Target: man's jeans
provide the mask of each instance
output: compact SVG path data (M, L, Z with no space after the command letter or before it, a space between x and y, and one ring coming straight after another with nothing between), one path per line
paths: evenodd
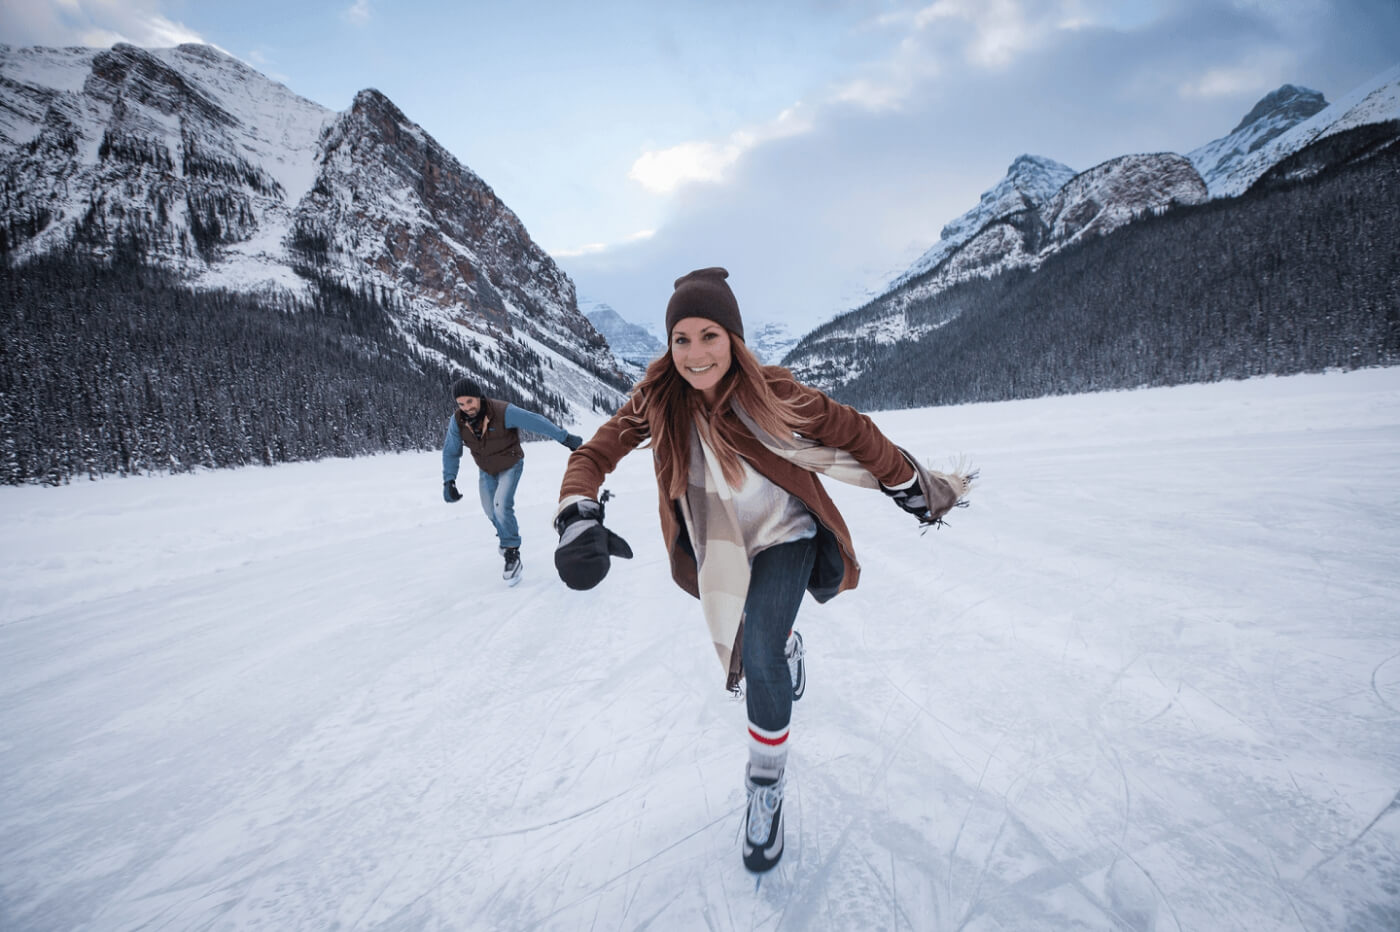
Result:
M775 546L759 552L753 559L750 582L745 604L742 649L748 720L764 730L779 731L790 725L793 689L785 653L785 645L808 584L816 552L815 538L808 538Z
M495 528L500 546L504 548L519 547L521 543L514 507L515 492L523 471L523 458L512 467L494 475L482 470L479 474L479 491L483 509Z

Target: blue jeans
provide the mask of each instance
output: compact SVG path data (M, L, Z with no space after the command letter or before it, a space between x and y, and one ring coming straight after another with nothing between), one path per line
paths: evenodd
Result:
M501 547L519 547L521 542L514 510L514 496L523 471L523 458L513 466L497 474L493 475L483 470L479 474L479 491L483 510L494 526Z
M742 659L746 683L747 712L750 722L765 730L778 731L788 726L791 718L793 688L785 654L786 642L808 584L816 553L815 538L806 538L765 549L754 556L745 604L742 643Z

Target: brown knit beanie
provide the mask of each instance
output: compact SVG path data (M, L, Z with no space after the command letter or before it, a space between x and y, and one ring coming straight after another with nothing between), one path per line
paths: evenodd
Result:
M741 339L745 336L737 300L725 280L729 272L720 266L691 271L675 281L675 289L668 303L665 320L668 344L673 327L681 320L691 317L703 318L714 321Z

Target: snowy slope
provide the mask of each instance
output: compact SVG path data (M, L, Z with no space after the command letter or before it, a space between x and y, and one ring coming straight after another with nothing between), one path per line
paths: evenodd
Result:
M967 452L984 471L974 506L926 536L880 495L831 483L865 567L860 588L799 616L809 651L809 691L795 710L787 855L757 891L739 864L743 705L727 699L696 603L668 582L648 453L631 455L610 480L609 522L637 550L596 591L573 593L552 577L550 516L567 450L532 443L519 496L526 578L514 591L498 586L496 549L473 502L441 503L437 455L411 455L0 491L0 929L172 928L811 929L1395 929L1400 910L1400 633L1394 609L1400 596L1400 368L876 415L891 436L937 463Z
M282 241L290 231L291 210L311 188L318 167L317 138L337 115L209 46L191 45L142 51L130 47L53 49L0 46L0 74L6 100L25 103L0 108L0 155L22 167L25 146L43 144L61 121L78 148L72 162L50 155L42 165L29 165L21 172L36 198L55 214L55 223L20 248L21 260L64 245L97 192L130 200L122 209L133 214L144 208L145 187L169 187L186 181L185 148L252 175L260 174L270 182L247 198L248 239L240 240L206 276L210 284L253 288L264 282L300 289L283 256ZM168 149L170 170L157 180L103 165L97 150L104 139L133 140ZM180 254L173 241L162 246L161 258L178 267L199 267L198 260ZM47 173L49 188L37 180Z

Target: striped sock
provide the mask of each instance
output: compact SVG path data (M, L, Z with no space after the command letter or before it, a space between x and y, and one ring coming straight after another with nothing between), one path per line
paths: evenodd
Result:
M763 729L750 722L748 726L749 744L750 775L756 780L769 781L776 781L783 771L786 762L788 747L789 727L785 726L776 732Z

